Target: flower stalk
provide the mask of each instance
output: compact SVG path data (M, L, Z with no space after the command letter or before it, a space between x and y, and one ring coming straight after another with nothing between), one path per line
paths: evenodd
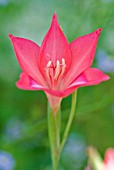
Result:
M60 133L61 117L61 111L60 107L58 111L56 112L58 113L53 113L53 112L49 104L48 105L48 129L50 144L51 151L51 155L52 159L53 167L54 170L58 170L58 168L60 156L61 153L67 138L69 133L70 129L73 119L75 111L75 109L77 98L77 91L75 91L72 95L72 103L71 110L68 121L63 137L61 144L60 143Z
M63 148L69 133L71 126L74 116L76 106L77 98L77 90L73 93L72 94L72 101L71 110L68 121L65 131L63 135L63 137L60 147L60 154L62 152Z
M58 170L59 159L60 155L59 151L60 145L60 120L61 116L60 109L56 112L58 113L53 113L53 112L49 104L48 105L48 131L50 143L51 153L52 160L53 166L53 170Z

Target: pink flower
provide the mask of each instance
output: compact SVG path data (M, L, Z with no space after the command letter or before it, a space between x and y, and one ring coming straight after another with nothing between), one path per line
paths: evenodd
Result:
M10 34L9 36L12 42L18 61L22 69L22 72L20 76L20 80L16 84L18 88L26 90L44 90L48 98L53 111L57 110L60 104L62 98L67 96L77 89L78 87L85 86L95 85L101 82L109 79L109 77L97 68L90 68L93 61L99 36L102 29L101 28L91 33L84 36L78 38L69 44L67 40L58 23L56 12L53 16L52 21L50 28L45 37L40 47L35 43L30 40L23 38L16 37Z
M105 154L104 163L104 169L102 170L114 170L114 149L111 148L107 150Z

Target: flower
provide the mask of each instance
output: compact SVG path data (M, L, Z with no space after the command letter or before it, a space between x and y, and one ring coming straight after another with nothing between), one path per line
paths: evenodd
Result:
M106 151L104 161L104 169L102 170L114 170L114 149L112 148L110 148Z
M99 84L101 82L109 79L109 77L103 73L103 72L96 68L90 68L93 61L99 36L102 29L100 28L93 32L84 36L78 38L72 42L68 43L67 39L62 31L58 22L56 13L54 13L51 25L40 47L35 43L33 41L22 38L16 37L10 34L9 35L13 45L18 61L22 69L22 72L20 76L20 80L16 84L18 88L26 90L43 90L46 94L49 100L51 106L54 112L57 111L61 102L62 98L67 96L77 89L79 87Z

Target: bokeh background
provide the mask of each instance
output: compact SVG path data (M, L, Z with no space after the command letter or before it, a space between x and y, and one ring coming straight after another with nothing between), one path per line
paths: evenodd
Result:
M77 37L91 32L102 26L103 30L100 37L93 66L99 68L109 75L111 79L96 86L79 88L78 93L78 98L77 107L70 134L61 157L60 166L60 170L83 170L87 163L86 150L87 146L93 146L97 148L103 158L105 150L109 147L114 147L114 0L49 0L0 0L0 170L51 170L51 162L48 137L47 128L47 115L46 111L47 107L47 100L44 92L40 91L35 92L29 91L23 91L16 88L15 83L19 78L19 74L21 70L16 59L11 43L7 35L11 33L17 36L28 38L34 41L40 45L50 25L52 16L55 10L57 12L60 24L69 41L70 42ZM63 100L62 105L62 126L61 135L62 135L69 115L71 95Z

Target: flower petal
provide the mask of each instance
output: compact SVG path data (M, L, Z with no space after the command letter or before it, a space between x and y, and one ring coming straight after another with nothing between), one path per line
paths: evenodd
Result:
M20 80L16 82L16 86L20 89L27 90L41 90L45 91L45 92L50 94L54 96L61 97L64 93L61 91L54 91L50 89L44 87L39 84L28 75L26 73L22 72L20 75Z
M70 85L64 92L64 97L69 95L70 94L78 88L84 86L96 85L102 82L103 81L105 81L109 79L109 76L105 74L100 70L96 68L88 68L88 69L78 76Z
M114 149L113 148L109 148L106 152L104 160L104 169L102 170L114 170Z
M66 38L61 29L58 23L57 17L56 13L53 15L52 22L51 26L44 39L42 43L40 51L40 55L39 66L44 76L46 76L45 73L45 69L47 65L47 64L50 60L53 64L53 67L55 67L57 63L57 61L58 59L61 65L62 61L62 58L66 59L65 60L66 67L65 70L64 75L68 70L71 64L71 53L69 47L69 45Z
M79 85L77 86L84 86L95 85L101 83L103 81L105 81L109 79L109 76L105 74L100 70L96 68L89 68L82 73L82 74L77 77L75 81L73 81L69 87L75 86Z
M35 85L36 83L32 78L25 73L24 72L20 74L20 79L17 83L16 81L16 86L21 89L26 90L42 90L43 88L41 85L37 84L37 88L32 87L32 85Z
M70 44L70 48L72 56L72 64L68 73L64 79L63 82L64 80L63 84L66 85L70 84L77 76L85 70L90 67L93 61L96 50L97 42L98 42L98 38L102 29L100 27L99 29L91 33L80 37L75 40L71 43Z
M34 79L39 82L43 85L45 85L46 84L38 68L38 60L40 47L35 43L29 40L23 38L15 37L14 36L10 34L9 36L12 42L17 58L20 65L23 71L33 78Z
M111 162L113 163L113 169L114 167L114 149L112 148L108 148L110 149L106 149L108 150L106 151L104 160L105 164L107 164Z

